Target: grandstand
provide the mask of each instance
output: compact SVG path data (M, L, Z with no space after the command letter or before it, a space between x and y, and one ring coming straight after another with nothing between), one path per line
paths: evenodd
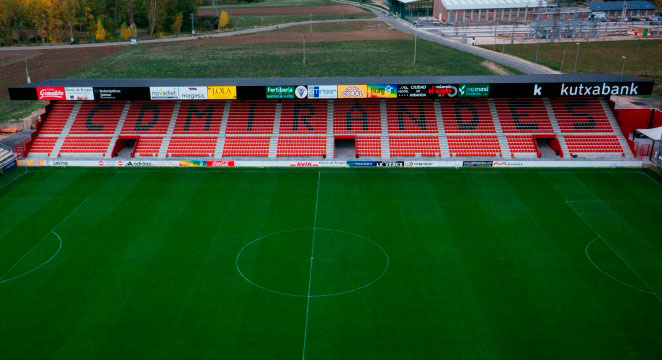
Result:
M549 161L566 163L581 161L632 161L633 154L619 126L609 98L611 94L630 95L650 93L651 82L608 75L529 75L523 76L353 78L240 79L55 80L9 89L13 99L51 99L34 133L18 150L19 156L29 160L184 160L277 161L281 160L312 161L355 160L385 161L426 160L449 166L458 161L538 161L542 166ZM71 88L85 95L65 97L82 100L60 100ZM320 86L333 95L319 97ZM44 90L56 97L41 96Z

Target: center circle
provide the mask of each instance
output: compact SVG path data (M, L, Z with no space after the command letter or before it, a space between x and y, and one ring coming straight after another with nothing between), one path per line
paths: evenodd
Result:
M236 268L241 277L251 284L263 290L282 295L298 297L324 297L341 295L360 290L372 285L382 278L389 266L389 258L387 252L377 243L364 236L346 231L322 228L299 228L272 233L253 240L240 249L236 257Z

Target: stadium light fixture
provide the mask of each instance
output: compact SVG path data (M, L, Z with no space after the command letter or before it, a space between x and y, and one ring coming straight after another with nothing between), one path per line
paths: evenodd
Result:
M575 74L577 69L578 60L579 52L579 47L580 43L578 42L576 43L577 47L575 61L573 72L573 74Z
M626 61L626 56L622 56L623 62L621 72L621 76L625 75L624 74L624 69Z

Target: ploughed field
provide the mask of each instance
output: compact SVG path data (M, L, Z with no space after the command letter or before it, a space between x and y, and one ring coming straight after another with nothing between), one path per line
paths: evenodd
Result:
M536 358L654 359L662 355L662 238L659 224L662 217L662 180L656 174L634 169L611 170L381 169L264 170L258 169L50 169L17 169L0 178L0 356L7 359L74 358L140 359L144 358L309 359Z

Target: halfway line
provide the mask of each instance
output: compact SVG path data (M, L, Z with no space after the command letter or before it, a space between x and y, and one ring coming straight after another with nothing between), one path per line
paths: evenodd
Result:
M319 196L319 190L320 184L321 172L318 172L318 177L316 197L315 213L314 218L313 234L311 244L311 252L309 272L309 278L307 296L306 312L304 333L304 337L302 355L302 360L305 360L306 353L307 335L308 324L309 314L309 309L311 297L311 291L312 277L313 267L314 251L316 232L317 214L318 210Z

